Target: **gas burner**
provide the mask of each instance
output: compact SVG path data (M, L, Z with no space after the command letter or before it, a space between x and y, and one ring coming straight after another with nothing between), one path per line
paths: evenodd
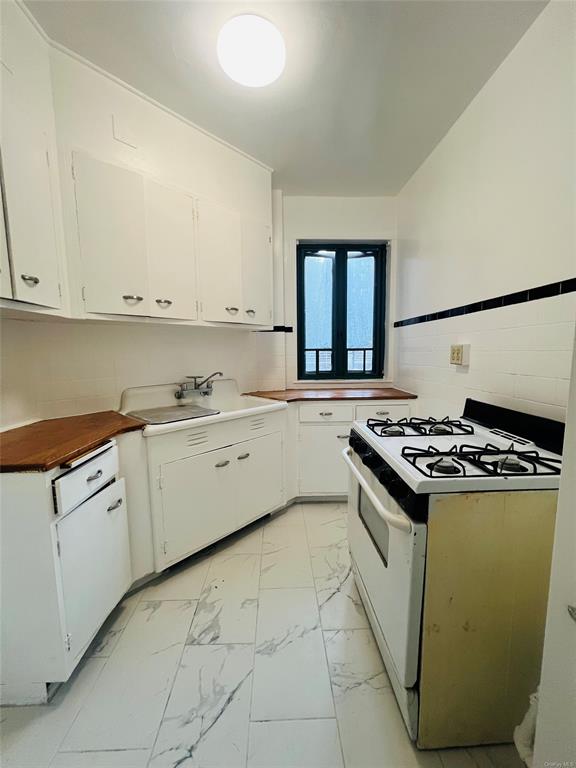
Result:
M436 461L431 462L426 465L431 472L437 472L444 475L456 475L463 474L463 470L461 466L455 462L451 457L444 457Z
M381 434L384 436L404 436L405 432L403 427L397 424L393 424L386 427L381 428Z
M511 473L516 474L529 472L529 467L522 463L518 457L514 455L506 455L497 461L497 466L500 473Z
M432 424L429 428L428 433L431 434L442 435L449 434L453 434L453 427L449 424L440 422L442 423Z

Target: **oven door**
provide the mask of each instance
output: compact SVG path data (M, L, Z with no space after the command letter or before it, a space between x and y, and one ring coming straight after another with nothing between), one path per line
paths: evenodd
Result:
M413 522L403 511L356 455L348 449L345 455L350 470L349 493L348 538L352 557L370 603L370 613L375 617L393 667L389 672L395 675L399 684L405 688L412 688L417 682L426 541L426 524Z

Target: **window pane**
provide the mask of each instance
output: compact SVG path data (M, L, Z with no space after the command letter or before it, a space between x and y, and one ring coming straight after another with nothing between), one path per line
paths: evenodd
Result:
M374 340L374 302L375 260L372 250L356 251L347 251L347 363L349 372L368 372L372 370L372 355Z
M335 258L335 251L320 250L311 252L305 256L304 265L304 298L305 320L305 369L307 373L326 372L332 372L332 310L333 278Z

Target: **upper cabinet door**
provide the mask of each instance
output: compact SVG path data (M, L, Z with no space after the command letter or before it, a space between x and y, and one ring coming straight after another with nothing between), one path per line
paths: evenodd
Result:
M216 203L203 199L198 201L198 252L201 302L203 319L208 321L227 322L244 322L242 303L241 220L237 213Z
M268 325L272 323L272 297L273 287L272 234L270 226L261 222L245 219L242 223L243 298L243 322L260 325Z
M0 298L13 298L12 290L9 258L7 238L7 234L5 224L3 205L2 189L0 185Z
M194 247L194 201L192 197L180 191L169 188L150 180L145 180L146 230L150 292L150 302L149 313L152 316L195 320L197 316L196 269Z
M139 173L74 153L74 170L79 237L84 285L85 309L89 312L129 315L147 315L149 311L145 223L144 179Z
M56 233L53 176L56 172L56 159L51 153L54 146L54 124L48 46L16 3L3 3L0 48L0 85L2 93L1 126L1 142L5 195L6 220L9 237L13 279L13 299L53 308L61 308L58 251Z

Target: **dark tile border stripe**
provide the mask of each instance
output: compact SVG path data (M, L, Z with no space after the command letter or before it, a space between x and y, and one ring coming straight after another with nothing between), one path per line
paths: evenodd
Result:
M394 328L434 321L462 315L480 312L512 305L551 297L576 291L576 277L565 280L548 284L529 289L508 294L432 313L394 322Z
M285 326L279 325L274 327L271 329L265 329L258 332L265 333L272 333L276 332L289 333L293 332L293 326Z

